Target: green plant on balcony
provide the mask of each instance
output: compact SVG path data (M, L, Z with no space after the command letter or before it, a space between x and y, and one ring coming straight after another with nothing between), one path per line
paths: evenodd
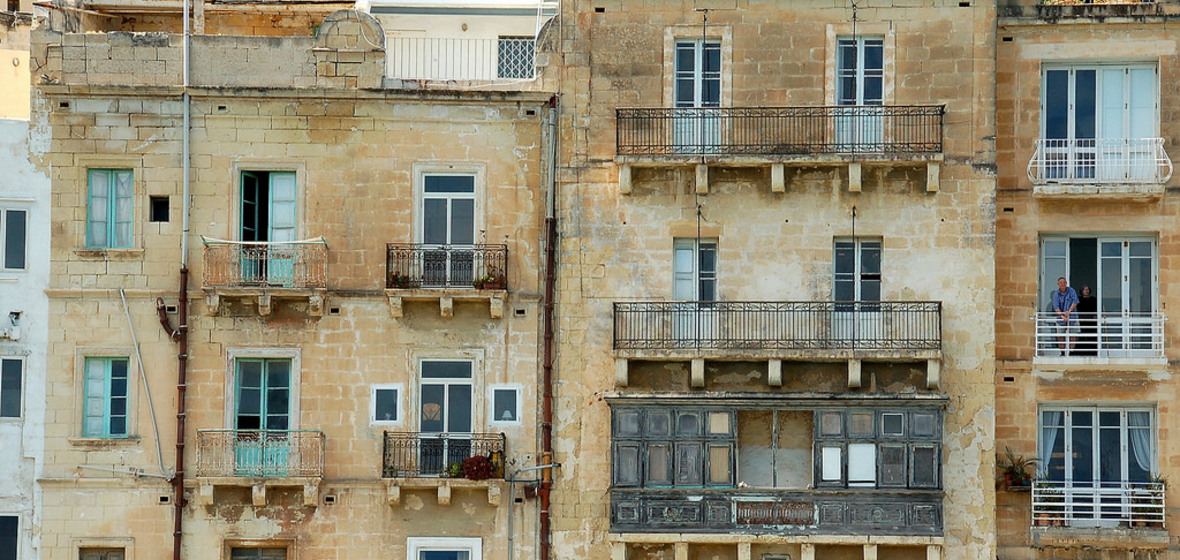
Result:
M1038 459L1017 454L1010 449L1006 447L1004 453L997 459L997 465L1000 469L1005 488L1029 488Z
M473 288L484 290L501 290L506 288L506 275L496 267L490 265L485 273L473 282Z
M389 273L388 284L389 287L399 289L409 289L419 287L420 283L407 274L396 270Z

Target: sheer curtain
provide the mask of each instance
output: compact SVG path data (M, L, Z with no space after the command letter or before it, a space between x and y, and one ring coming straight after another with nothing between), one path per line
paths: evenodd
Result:
M1038 457L1039 461L1038 476L1046 476L1049 471L1049 463L1056 441L1064 429L1063 423L1064 411L1042 411L1041 418Z
M1132 456L1139 467L1150 474L1152 465L1150 415L1146 412L1129 412L1128 417L1128 431Z

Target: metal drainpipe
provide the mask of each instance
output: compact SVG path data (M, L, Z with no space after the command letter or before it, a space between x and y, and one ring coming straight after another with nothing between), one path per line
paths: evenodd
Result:
M182 6L183 36L182 50L183 58L183 81L182 98L183 112L182 175L183 188L182 197L182 229L178 303L178 326L174 336L178 341L177 414L176 454L175 473L172 481L174 489L174 523L173 560L181 560L184 509L187 504L184 495L184 478L186 419L186 408L188 345L187 341L188 299L188 259L190 224L190 145L191 114L189 89L190 83L190 0L183 0Z
M553 361L554 345L554 289L556 280L555 269L557 260L555 245L557 241L556 195L557 95L549 99L550 127L548 182L551 199L546 220L546 239L543 338L543 372L542 389L543 393L541 433L542 455L540 464L554 464L552 451L553 395L552 390L554 365ZM539 518L540 530L540 560L550 559L550 495L552 484L552 469L542 470L542 481L538 492L540 504Z

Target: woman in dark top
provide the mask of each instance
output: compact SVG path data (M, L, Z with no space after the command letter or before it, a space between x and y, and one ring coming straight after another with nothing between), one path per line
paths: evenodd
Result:
M1096 356L1098 347L1098 304L1088 285L1084 285L1081 291L1076 309L1080 328L1079 341L1075 348L1074 354L1082 356Z

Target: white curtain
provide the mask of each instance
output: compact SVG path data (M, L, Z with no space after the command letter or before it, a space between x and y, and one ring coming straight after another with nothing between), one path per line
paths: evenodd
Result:
M1129 412L1128 417L1128 430L1132 455L1139 467L1145 471L1151 472L1151 444L1150 415L1146 412Z
M1039 442L1040 442L1038 454L1039 461L1038 474L1043 475L1048 472L1050 458L1055 445L1056 439L1064 429L1063 425L1064 411L1042 411Z

